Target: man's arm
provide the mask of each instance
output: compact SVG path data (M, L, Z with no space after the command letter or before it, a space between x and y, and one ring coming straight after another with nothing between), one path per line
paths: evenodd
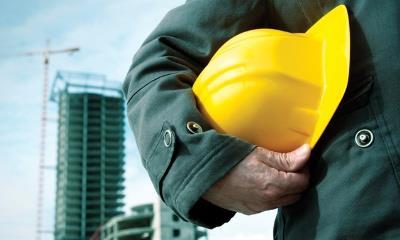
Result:
M282 155L258 148L254 151L255 146L238 138L224 134L217 133L202 116L196 106L196 102L191 88L197 76L220 46L230 38L237 34L250 29L266 27L265 0L242 1L238 0L193 0L171 11L167 15L144 43L135 56L124 85L124 92L127 98L129 121L134 133L143 162L157 191L166 204L184 219L209 228L218 226L228 221L236 211L251 213L281 206L293 202L306 185L308 175L302 171L306 157L298 163L294 163L295 169L278 169L283 160L289 160L288 155ZM203 128L202 132L192 133L186 128L189 121L197 122ZM243 191L235 191L236 183L242 183ZM257 174L253 173L258 169L263 169ZM258 199L258 202L245 201ZM260 178L261 174L267 178Z
M128 103L127 111L130 124L133 130L144 165L148 171L155 188L167 205L182 217L200 225L211 228L222 224L232 217L234 213L214 206L200 199L204 192L253 150L255 146L234 137L218 133L212 129L196 108L196 102L191 88L197 76L220 46L230 38L241 32L256 28L265 27L265 0L244 1L238 0L194 0L170 11L141 47L135 56L131 67L124 84L124 90ZM204 129L202 133L192 134L185 128L188 121L197 122ZM198 215L205 212L190 211L198 200L201 205L197 208L207 211L211 209L215 215L206 218ZM170 139L171 143L165 144Z

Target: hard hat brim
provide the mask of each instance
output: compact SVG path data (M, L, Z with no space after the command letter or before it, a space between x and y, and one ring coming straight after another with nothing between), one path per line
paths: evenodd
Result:
M306 33L292 33L271 29L255 29L240 34L227 41L214 55L207 67L200 74L193 86L193 90L196 96L199 109L217 131L234 135L274 151L285 152L291 151L304 143L309 143L312 148L321 136L337 108L346 90L349 72L350 44L349 22L346 7L342 4L332 10L311 27Z
M325 88L322 95L319 110L320 108L320 116L314 133L309 142L311 146L314 146L322 134L329 122L343 97L348 83L348 79L350 62L350 35L349 22L347 10L344 5L339 5L332 10L312 26L305 34L322 40L324 45L324 62L325 74L324 78L325 82Z

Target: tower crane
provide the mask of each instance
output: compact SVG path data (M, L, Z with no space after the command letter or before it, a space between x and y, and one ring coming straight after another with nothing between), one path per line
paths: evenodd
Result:
M72 54L80 50L78 47L67 48L61 49L50 49L50 40L47 40L45 48L41 50L24 52L17 56L34 56L38 55L43 57L44 70L43 81L42 99L41 112L40 125L41 123L40 132L39 165L38 183L37 204L36 227L36 240L41 240L41 236L43 233L47 233L50 231L42 231L42 221L43 199L44 168L46 168L45 163L46 137L47 108L48 92L49 70L50 56L58 54Z

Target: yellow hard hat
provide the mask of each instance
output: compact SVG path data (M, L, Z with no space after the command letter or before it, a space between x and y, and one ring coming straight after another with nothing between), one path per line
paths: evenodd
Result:
M239 34L228 41L218 50L196 80L193 86L193 91L197 99L199 109L217 131L236 136L262 147L279 152L288 152L307 142L312 148L320 137L334 113L344 94L348 81L350 50L350 35L347 11L345 5L339 5L324 16L305 33L292 33L271 29L256 29Z

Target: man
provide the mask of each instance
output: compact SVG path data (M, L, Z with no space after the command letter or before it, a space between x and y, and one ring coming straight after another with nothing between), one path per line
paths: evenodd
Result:
M398 81L400 74L399 54L400 48L400 2L395 0L380 1L354 0L345 2L350 16L351 46L351 58L349 83L344 99L311 155L309 147L305 145L290 153L277 153L253 145L235 137L218 133L214 130L198 111L191 87L199 74L219 47L230 38L244 31L259 28L272 28L292 32L304 32L323 15L343 1L301 0L280 1L276 0L193 0L169 12L136 54L124 85L124 90L128 103L128 116L145 166L157 191L165 202L183 218L211 229L226 222L237 212L251 214L279 207L274 233L276 239L400 239L400 208L398 202L400 198L400 104L400 85Z

